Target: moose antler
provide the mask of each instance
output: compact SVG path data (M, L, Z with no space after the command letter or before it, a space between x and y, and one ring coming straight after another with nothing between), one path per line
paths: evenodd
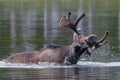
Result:
M78 31L77 30L77 25L81 19L86 15L84 14L83 14L74 22L76 23L71 22L70 15L71 17L71 12L69 12L66 19L66 16L62 16L60 20L59 25L61 27L67 27L71 29L79 35L80 35Z
M99 40L97 42L98 44L102 42L104 42L107 37L109 33L108 31L106 32L105 32L104 36Z
M93 49L96 49L105 44L108 42L106 39L108 36L109 32L107 30L104 35L101 39L96 42L95 46L93 46Z

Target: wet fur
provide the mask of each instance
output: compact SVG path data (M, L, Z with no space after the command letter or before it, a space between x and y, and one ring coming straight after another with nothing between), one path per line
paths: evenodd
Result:
M45 47L40 50L40 51L34 51L34 52L22 52L22 53L17 53L12 55L13 55L7 58L7 59L5 60L6 62L11 62L11 63L28 63L29 65L30 63L34 63L36 64L40 62L55 62L55 63L63 63L66 64L65 59L66 57L72 58L70 56L74 57L74 60L71 62L71 60L68 60L69 63L73 64L73 63L75 64L75 63L77 63L78 60L78 58L76 58L76 55L77 55L77 57L80 57L87 47L86 48L83 47L82 49L82 46L79 46L77 45L78 43L75 45L75 43L72 44L72 45L69 46L59 46L59 45L49 44L44 46ZM81 48L80 50L77 49L77 50L72 51L72 49L76 48L76 46L78 46L79 48ZM77 55L77 54L80 54L80 55ZM77 52L77 51L79 51ZM71 54L73 54L71 55ZM74 46L73 45L74 45ZM84 48L84 49L83 48Z

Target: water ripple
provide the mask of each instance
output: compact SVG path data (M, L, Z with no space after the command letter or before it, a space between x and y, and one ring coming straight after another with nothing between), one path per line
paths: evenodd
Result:
M119 67L120 66L120 62L110 62L106 63L102 62L78 62L78 65L86 66L95 67Z
M18 64L8 63L1 61L0 62L0 68L37 68L41 69L46 68L73 68L82 66L87 67L120 67L120 62L111 62L107 63L99 62L90 62L86 61L88 62L84 61L81 61L76 64L78 65L62 65L54 63L43 62L38 64Z

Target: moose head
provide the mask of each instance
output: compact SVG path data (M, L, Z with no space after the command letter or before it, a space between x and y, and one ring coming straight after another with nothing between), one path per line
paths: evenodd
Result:
M59 25L61 27L67 27L73 30L74 31L73 38L73 42L80 42L80 43L88 46L89 47L88 50L85 51L85 56L86 54L88 58L91 59L91 49L94 49L92 50L96 49L105 44L108 42L106 39L109 33L108 31L106 32L105 33L103 37L99 40L97 40L97 36L95 34L91 34L87 36L83 36L80 29L78 31L77 26L79 22L85 15L86 14L82 14L75 22L72 22L70 16L71 16L71 12L69 12L67 16L62 16L60 20Z

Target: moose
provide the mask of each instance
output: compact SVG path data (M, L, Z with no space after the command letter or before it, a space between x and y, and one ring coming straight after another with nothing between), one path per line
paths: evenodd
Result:
M37 51L29 52L24 52L16 53L12 55L6 59L5 58L5 62L16 63L23 63L34 64L38 64L40 62L53 62L63 64L75 64L77 63L79 59L82 54L88 55L88 57L91 57L91 53L90 49L96 49L105 44L106 42L107 44L107 39L106 41L108 34L108 32L105 32L104 36L99 40L98 41L96 35L92 34L88 36L84 36L79 32L81 31L77 30L77 25L81 19L86 15L84 14L82 14L75 22L75 23L72 22L70 18L71 14L71 12L69 12L67 16L66 18L66 16L62 16L60 20L59 25L61 27L66 27L72 29L74 32L73 39L73 43L70 45L65 46L61 45L51 44L44 45L44 46L41 50Z

